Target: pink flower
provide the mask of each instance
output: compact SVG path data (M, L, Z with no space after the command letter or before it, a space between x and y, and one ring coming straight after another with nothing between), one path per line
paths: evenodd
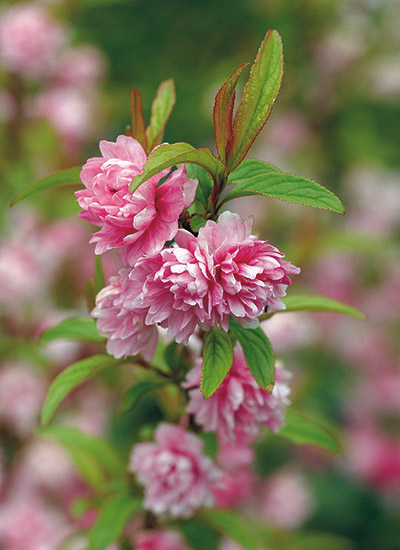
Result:
M140 443L133 448L129 468L136 474L138 479L145 487L144 507L158 515L168 513L174 517L189 517L199 508L212 506L214 501L212 490L213 485L220 475L219 471L213 464L210 459L202 454L203 443L199 437L184 430L179 426L162 423L158 427L155 433L155 443Z
M215 506L218 508L236 508L242 505L252 494L254 489L255 477L254 473L248 470L243 469L233 473L223 471L218 483L213 490L215 498Z
M1 14L0 27L0 60L7 69L18 73L23 76L30 77L38 77L47 76L54 68L58 54L64 42L65 36L64 29L50 18L41 7L31 3L14 6Z
M105 60L100 50L92 45L83 45L66 51L59 60L55 77L58 84L65 86L71 86L75 88L87 89L94 86L100 82L103 77L105 69Z
M241 350L236 348L232 368L218 390L209 399L204 399L200 391L201 369L201 361L189 373L186 380L181 386L189 390L189 402L187 408L187 414L193 414L197 424L203 426L205 431L215 432L224 440L234 439L241 432L256 435L263 428L268 427L271 431L276 432L284 425L285 407L290 403L288 396L290 391L287 383L289 376L288 372L281 366L277 364L275 372L275 385L271 394L259 387L250 373Z
M291 529L298 527L309 517L313 510L314 506L314 500L306 484L305 477L300 473L290 469L277 472L266 482L263 493L261 507L263 518L269 523L279 527Z
M2 503L0 507L0 546L9 550L50 550L58 547L62 540L70 533L71 529L68 525L63 517L53 509L47 507L39 495L25 491L21 492L17 495L12 495L10 499Z
M117 358L141 353L146 360L150 360L153 356L158 342L158 331L156 325L146 325L144 321L147 310L139 307L134 309L130 308L130 281L127 276L127 270L121 270L120 276L110 278L110 284L99 293L96 300L96 306L91 315L98 319L97 324L100 333L107 337L107 352Z
M129 281L123 280L124 291L110 288L99 296L93 317L107 317L107 325L99 325L101 331L114 341L108 348L117 348L118 357L132 352L129 339L133 340L132 349L140 351L136 338L144 333L145 326L159 325L168 329L168 337L185 343L198 327L208 331L211 326L220 325L226 332L229 327L229 318L231 314L244 326L258 326L258 317L268 306L269 310L285 309L281 299L290 283L289 274L298 273L298 269L282 259L283 254L270 245L250 235L250 226L237 215L226 211L220 217L217 223L210 221L199 232L198 239L184 230L179 230L174 239L179 246L164 249L158 254L140 259L129 273ZM112 294L119 297L111 305L109 298ZM107 303L102 302L107 296Z
M181 535L175 531L164 529L166 530L153 530L143 531L134 537L134 548L137 550L187 550L187 545Z
M70 87L60 86L45 90L36 99L33 109L36 116L46 119L55 130L61 138L61 143L63 147L69 150L74 150L84 141L89 138L92 125L93 127L95 97L93 93L89 94L77 89Z
M400 439L387 434L381 429L371 424L361 425L361 424L351 428L348 435L347 448L347 455L348 465L352 472L360 478L380 489L390 493L400 493Z
M3 422L13 429L20 437L24 437L28 435L36 425L38 416L46 391L46 382L38 372L28 366L17 363L8 363L0 368L0 422Z
M245 221L237 214L225 211L216 222L210 221L200 230L197 239L182 229L175 238L178 245L189 251L197 261L198 265L209 281L209 287L204 304L208 309L211 325L219 323L227 331L231 314L244 326L258 326L257 318L268 307L269 311L286 309L280 298L286 294L287 285L292 284L288 275L299 273L300 269L282 259L284 255L271 245L251 234L253 220L251 218Z
M182 166L172 173L162 185L157 186L161 178L168 175L168 170L154 176L144 183L132 194L129 189L132 178L141 173L147 158L145 152L139 143L133 138L121 135L115 142L100 141L100 149L103 156L89 159L83 167L81 177L86 189L77 192L78 202L83 210L79 215L84 219L102 228L92 236L91 242L96 242L96 254L101 254L111 248L124 247L127 261L132 266L141 256L158 253L167 241L173 239L178 229L178 219L184 208L190 205L194 198L197 182L186 177L186 168Z

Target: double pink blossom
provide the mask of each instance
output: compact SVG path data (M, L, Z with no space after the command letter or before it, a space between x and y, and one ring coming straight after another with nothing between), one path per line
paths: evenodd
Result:
M127 262L133 266L141 256L158 253L166 242L173 239L178 229L178 219L184 208L190 205L194 198L197 182L187 178L185 166L181 166L168 177L162 184L158 185L161 179L168 175L168 169L150 178L132 194L129 189L133 177L141 173L148 157L139 142L128 136L120 135L115 142L101 141L100 146L102 157L90 158L81 170L81 179L86 188L77 192L78 202L82 209L80 217L100 227L99 231L93 235L91 241L96 243L95 253L101 254L109 249L123 247Z
M107 352L117 358L141 353L146 360L150 360L153 356L158 342L158 331L156 326L144 324L147 309L138 307L132 309L130 294L131 283L127 275L127 270L121 270L120 275L110 279L110 284L99 293L96 300L97 304L91 315L96 318L99 331L107 337Z
M108 347L109 352L121 356L131 352L129 339L133 341L132 348L138 350L136 339L145 337L150 326L157 325L168 329L168 337L185 343L198 327L207 331L213 326L219 326L228 331L230 314L243 325L249 327L258 326L258 316L267 308L271 311L285 308L280 298L285 295L287 286L290 282L289 274L298 273L299 269L282 259L283 255L274 247L252 235L250 222L246 222L237 214L226 212L220 216L218 222L208 221L205 227L201 228L197 238L184 230L179 230L175 238L177 246L165 248L157 254L138 260L121 287L117 291L115 281L99 296L92 316L102 318L98 328L113 342ZM110 296L116 296L111 304Z
M221 474L209 458L202 453L203 443L199 437L176 425L161 423L155 433L155 443L138 443L133 449L130 461L130 470L137 474L138 481L145 486L144 507L158 515L167 513L173 517L189 517L198 509L204 506L211 507L214 502L212 487Z
M244 432L248 434L257 435L262 428L267 428L276 433L284 425L285 409L290 402L288 397L290 392L288 384L289 373L278 363L275 370L275 385L271 394L260 388L250 373L241 350L236 349L233 364L228 374L216 392L206 400L200 392L201 369L201 361L189 373L183 387L189 390L189 401L186 412L194 415L195 421L207 431L216 432L222 440L234 439L239 433Z
M44 9L40 6L28 3L11 7L0 15L0 61L6 69L17 73L24 77L39 77L48 76L53 70L56 64L57 57L65 41L65 33L64 28L50 18Z
M162 530L149 530L138 533L134 538L134 548L137 550L187 550L188 546L182 537L178 532L168 529L164 529Z

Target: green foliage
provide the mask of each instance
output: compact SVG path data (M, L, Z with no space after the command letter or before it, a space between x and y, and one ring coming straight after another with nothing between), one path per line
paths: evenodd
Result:
M251 178L258 176L262 176L271 172L282 172L279 168L267 162L256 159L244 159L239 165L236 169L229 174L228 179L228 183L232 183L241 184L247 181Z
M289 295L283 298L282 301L286 304L286 309L281 312L305 311L326 312L341 314L351 316L360 319L365 320L366 318L365 314L353 307L334 299L328 297L322 296Z
M204 342L202 373L200 389L205 399L210 397L220 386L230 369L233 363L233 346L230 336L223 330L212 326L209 332L205 333Z
M99 515L96 521L89 531L89 543L88 550L105 550L109 544L117 540L121 535L126 524L131 521L135 514L141 511L142 505L141 500L126 492L122 492L111 496L104 501L100 508Z
M316 421L308 416L290 407L286 410L285 425L279 432L279 435L284 437L296 444L311 444L316 445L330 451L337 452L341 451L341 444L336 434L330 427L319 421Z
M64 320L57 325L49 328L40 335L40 344L46 344L51 341L59 339L67 339L83 341L100 342L104 342L104 338L98 331L95 321L88 317L73 317Z
M219 179L224 170L224 166L219 159L217 159L209 148L196 149L187 143L180 142L173 144L162 144L151 152L144 166L142 173L133 178L130 190L133 192L143 183L148 179L165 169L183 163L192 163L202 167L215 179Z
M58 425L39 430L39 434L51 437L55 439L65 447L80 474L87 483L100 493L104 492L105 486L110 480L117 479L123 480L125 474L124 465L108 443L104 440L98 437L84 433L74 428L62 425Z
M232 126L233 112L235 101L235 90L239 79L244 70L248 65L248 63L244 63L240 65L223 85L218 92L215 99L213 114L215 139L217 150L220 160L224 163L226 162L227 148L229 142L232 136Z
M231 539L239 544L245 550L256 550L256 541L253 534L253 530L239 514L232 510L211 509L213 510L203 510L199 515L203 520L219 532L226 537Z
M54 380L50 386L42 410L41 421L43 425L48 424L55 412L58 406L71 391L84 382L94 377L94 376L108 368L120 365L121 361L107 355L95 355L79 361L71 365L62 371Z
M244 158L255 139L264 126L280 89L283 73L283 55L281 38L277 32L269 30L266 35L261 45L251 70L249 79L244 89L242 99L239 105L234 119L232 137L228 149L227 167L229 172L234 170Z
M127 390L123 396L120 411L121 409L121 413L130 412L134 409L142 397L143 397L149 392L162 387L168 383L166 382L155 381L149 380L142 380L137 383L133 386Z
M74 167L55 172L39 180L26 188L16 197L11 201L10 206L13 206L22 200L32 195L48 189L65 185L80 183L80 177L81 167Z
M200 166L193 164L187 164L186 169L187 173L190 178L198 180L198 185L196 191L196 199L202 206L204 211L207 208L210 195L212 191L213 186L213 182L211 177L205 169Z
M235 198L251 195L262 195L282 200L291 203L295 203L320 209L329 210L336 213L344 214L345 210L339 198L326 188L311 179L293 174L285 173L265 162L265 170L262 172L262 165L261 161L248 161L245 168L241 169L239 173L239 178L235 178L236 170L229 176L229 183L237 183L233 189L231 189L223 199L222 203L225 203ZM248 168L248 175L246 178L246 172Z
M259 386L264 389L271 392L274 386L275 358L273 350L270 342L266 335L260 327L254 329L248 328L244 328L232 318L230 320L230 331L237 339L242 347L247 364L251 373Z
M162 141L166 124L170 116L176 100L174 80L170 79L161 83L157 91L156 96L152 104L150 122L150 124L146 130L148 149L150 151L157 145L159 145Z
M96 294L106 286L106 283L105 276L102 263L102 259L101 255L95 255L94 266L94 287Z
M203 449L204 454L208 456L213 460L215 460L217 456L219 448L219 442L217 437L215 433L211 432L202 432L201 435L204 445L204 451Z
M191 218L190 222L190 226L193 232L197 233L202 227L204 227L207 222L207 220L203 217L196 215L195 215Z

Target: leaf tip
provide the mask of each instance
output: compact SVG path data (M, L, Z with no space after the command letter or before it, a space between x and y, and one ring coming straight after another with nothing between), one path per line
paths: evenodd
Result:
M265 390L270 394L271 394L274 388L274 384L270 384L266 386Z

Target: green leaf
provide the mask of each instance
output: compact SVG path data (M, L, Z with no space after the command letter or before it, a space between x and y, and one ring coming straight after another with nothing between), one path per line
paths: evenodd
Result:
M59 339L67 339L83 341L100 342L104 342L104 337L99 334L95 321L90 318L80 317L73 317L65 320L55 326L51 327L42 333L40 337L40 344L46 344L51 341Z
M132 89L130 93L130 111L132 123L132 134L135 139L142 145L145 150L147 150L147 139L145 131L145 123L143 115L142 100L140 92L136 89Z
M101 255L95 255L94 266L94 289L95 287L96 294L106 286L105 276L102 263L102 259Z
M323 296L290 295L283 298L282 301L286 304L286 309L281 312L305 311L326 312L336 313L351 316L360 319L365 320L366 318L365 314L351 306L331 298Z
M146 130L146 133L149 151L162 142L165 127L176 101L175 88L173 79L169 79L162 82L159 87L152 105L151 112L150 124Z
M121 413L129 412L133 410L143 396L150 391L166 386L167 382L154 381L148 380L144 380L137 383L126 391L124 395L123 395L121 407L120 409Z
M275 363L275 358L271 343L262 329L258 327L254 329L248 328L244 328L235 320L231 317L230 322L230 331L237 339L242 347L245 358L250 371L259 386L271 393L274 385Z
M216 460L219 448L219 442L217 437L215 433L211 432L202 432L201 435L204 444L203 453L207 456L209 456L212 460Z
M256 159L244 159L234 171L229 174L228 179L228 183L233 183L240 184L244 181L256 176L264 175L271 172L281 172L281 170L275 166L269 163Z
M105 550L109 544L117 540L123 532L125 526L132 518L136 514L141 511L142 507L141 501L128 493L123 492L112 496L103 502L97 519L95 523L91 528L89 532L89 545L88 550Z
M207 222L207 219L198 215L194 215L191 219L190 221L190 225L193 232L197 233L200 229L201 228L205 226Z
M122 479L125 475L124 465L107 442L100 438L80 431L72 427L61 425L39 429L38 434L51 437L55 439L64 446L82 477L93 487L98 491L102 492L109 479Z
M283 436L296 444L313 444L330 451L337 452L341 451L341 445L337 436L331 428L290 407L286 410L285 425L279 432L279 436Z
M55 172L41 179L29 186L25 189L11 201L10 206L13 206L22 200L30 196L47 189L64 185L76 184L81 182L80 177L81 167L74 167L72 168L66 169Z
M219 387L233 364L233 345L230 337L224 330L213 327L205 335L204 341L202 373L200 389L205 399L210 397Z
M232 122L235 99L235 91L237 83L243 71L249 64L247 63L242 63L234 72L222 86L219 90L215 98L213 113L215 140L219 157L224 164L226 160L226 149L232 133Z
M150 154L144 166L142 173L133 178L130 190L132 193L145 181L163 170L172 166L184 163L192 163L202 167L215 179L219 177L224 171L224 165L213 154L209 148L196 149L187 143L180 142L173 144L163 144L155 148Z
M62 371L52 382L48 391L42 410L41 422L44 425L48 424L58 406L71 391L79 385L93 377L107 368L115 366L121 363L121 360L117 360L107 355L97 355L81 360L71 365Z
M277 32L269 30L266 35L260 47L250 73L249 79L244 88L242 99L239 105L234 119L232 137L228 147L228 153L227 166L229 171L234 170L244 158L255 139L262 129L266 122L280 89L283 73L283 55L281 38Z
M223 204L237 197L252 195L261 195L311 207L332 211L344 215L345 209L341 201L336 195L326 188L314 181L305 177L294 174L290 174L275 170L271 170L271 165L266 164L264 173L262 173L259 163L257 167L258 174L250 176L249 178L243 177L244 169L240 174L242 177L237 185L229 191L222 201ZM229 183L235 183L232 177L236 171L230 175ZM255 174L255 165L252 165L253 169L250 173Z
M196 198L206 209L208 204L208 200L212 192L213 187L213 183L212 179L206 170L203 168L194 164L188 164L186 167L188 177L194 179L198 179L198 185L196 191Z
M224 536L231 539L239 544L245 550L256 550L256 543L252 528L251 526L247 525L242 516L231 510L212 509L208 510L204 509L200 514L201 518Z

